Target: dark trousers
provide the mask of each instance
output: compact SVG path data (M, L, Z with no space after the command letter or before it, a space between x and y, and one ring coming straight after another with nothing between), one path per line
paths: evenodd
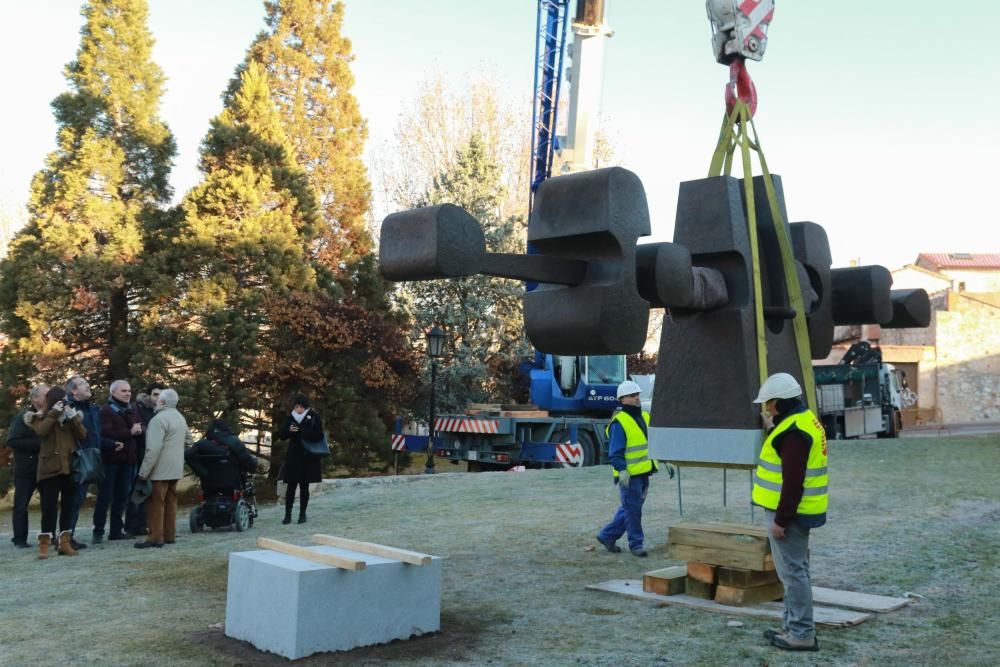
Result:
M129 501L126 505L125 514L125 529L129 532L135 534L139 534L146 529L146 503L138 504ZM134 491L134 481L130 488L130 496L133 489Z
M643 506L648 493L649 483L649 476L632 477L626 489L619 484L620 505L612 519L599 533L599 538L604 542L613 543L627 532L629 549L634 552L644 548L644 535L641 523Z
M70 529L71 530L75 531L81 509L86 497L86 495L91 483L85 484L77 484L74 494L74 503L73 510L71 514ZM69 474L70 478L72 479L73 475Z
M12 521L13 525L13 543L18 544L27 542L29 526L29 520L28 509L31 498L38 486L35 477L15 476L14 481L14 495Z
M137 479L136 475L141 466L144 455L144 447L140 447L137 451L137 462L134 468L134 472L128 491L129 499L126 506L125 515L125 529L134 534L141 534L146 528L146 514L145 503L138 504L131 502L130 498L135 488L135 484Z
M298 485L300 496L300 503L299 507L301 516L305 514L309 500L309 483L303 481L296 484L290 484L286 485L285 507L286 511L286 515L290 516L295 498L295 489Z
M75 500L78 486L70 474L44 479L37 483L41 499L42 517L42 532L51 534L55 533L57 523L60 532L71 529L74 513L78 511L75 507Z
M93 515L94 533L103 535L109 507L111 511L110 522L110 531L112 535L120 535L123 531L125 506L128 501L134 474L134 466L130 464L104 464L105 476L98 486L98 494Z

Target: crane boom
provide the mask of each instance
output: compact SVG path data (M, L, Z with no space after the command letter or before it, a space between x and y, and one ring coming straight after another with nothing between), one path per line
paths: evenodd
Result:
M556 124L566 42L566 16L570 0L539 0L536 34L534 93L532 150L531 154L532 166L531 191L532 195L540 184L551 175L556 136Z

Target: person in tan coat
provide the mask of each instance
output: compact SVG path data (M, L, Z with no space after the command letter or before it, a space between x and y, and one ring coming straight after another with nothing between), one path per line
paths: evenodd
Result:
M59 530L58 551L60 555L76 556L77 552L71 544L71 531L77 485L74 480L71 465L77 441L86 438L86 430L82 423L80 414L65 402L65 390L53 386L46 395L46 409L37 412L27 411L23 420L39 436L40 442L37 476L42 512L42 531L39 536L39 559L46 559L58 520Z
M139 480L151 480L152 492L146 504L149 535L146 541L136 543L135 548L158 548L175 542L176 534L177 482L183 475L185 441L189 438L189 431L185 418L176 408L179 399L176 390L168 388L161 391L157 401L156 413L148 425L146 435L146 451L138 476Z

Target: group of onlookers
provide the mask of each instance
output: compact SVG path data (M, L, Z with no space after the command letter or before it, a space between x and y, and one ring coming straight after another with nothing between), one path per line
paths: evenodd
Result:
M75 375L62 387L37 384L29 392L30 405L16 414L8 430L7 445L14 453L14 479L13 544L28 549L28 506L35 491L39 492L42 517L38 538L39 558L46 559L53 544L61 555L74 556L87 546L74 538L81 507L91 484L74 476L74 455L78 450L97 449L104 473L97 485L97 495L93 516L92 544L102 544L109 526L108 540L126 540L148 533L148 540L134 544L138 548L158 547L175 540L176 482L182 477L184 444L191 440L186 421L177 410L178 392L155 382L133 401L131 385L125 379L111 382L107 404L95 406L87 379Z
M73 556L88 546L74 538L78 519L90 483L78 482L74 474L74 451L86 449L99 449L103 470L93 514L92 545L108 540L129 540L138 535L148 535L147 540L135 543L136 549L156 548L176 542L177 483L184 473L185 446L194 442L184 416L177 409L178 395L175 390L153 382L133 400L131 385L125 379L111 382L107 404L94 405L90 385L84 377L74 376L61 388L38 383L29 390L30 405L16 414L8 430L7 445L13 452L14 468L13 544L29 549L28 506L35 491L39 492L42 515L38 557L44 560L53 544L61 555ZM276 437L290 442L279 477L286 485L284 524L290 524L297 487L300 500L298 523L305 523L310 484L322 480L321 459L307 451L302 441L319 441L325 436L320 413L310 408L307 396L299 395L294 398L292 407ZM217 419L205 437L235 450L230 440L239 440Z

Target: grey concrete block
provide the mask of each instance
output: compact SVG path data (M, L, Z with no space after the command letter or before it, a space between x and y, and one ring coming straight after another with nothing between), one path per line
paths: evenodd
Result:
M321 652L340 651L438 631L440 626L442 559L434 556L430 565L419 566L329 546L312 546L309 550L364 560L367 568L359 571L348 571L277 552L265 550L230 553L225 631L227 636L249 642L259 649L295 659Z

